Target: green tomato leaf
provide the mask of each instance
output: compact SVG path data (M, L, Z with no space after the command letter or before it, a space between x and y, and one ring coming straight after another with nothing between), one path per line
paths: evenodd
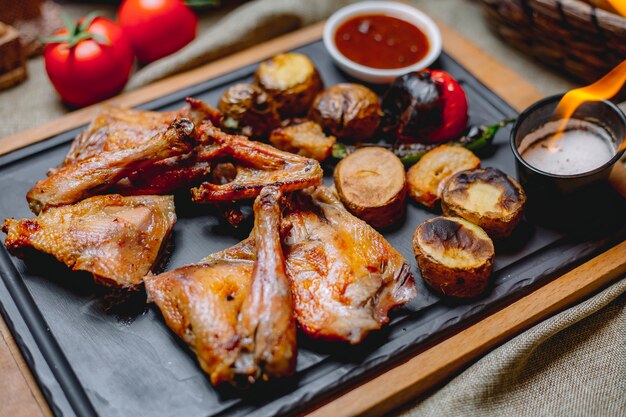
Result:
M70 41L70 37L67 35L58 35L56 36L46 37L40 38L40 42L46 44L62 43Z
M96 18L100 16L102 14L98 11L93 11L86 15L79 27L80 32L84 32L87 31L89 27L94 20Z
M65 27L68 31L70 35L73 34L76 25L74 21L70 19L67 15L63 14L61 14L61 18L63 21Z
M110 40L104 36L100 34L96 33L88 33L92 39L103 45L105 45L110 46L111 44Z
M83 40L90 39L92 35L86 32L81 32L70 38L69 47L71 48L75 46L80 42Z

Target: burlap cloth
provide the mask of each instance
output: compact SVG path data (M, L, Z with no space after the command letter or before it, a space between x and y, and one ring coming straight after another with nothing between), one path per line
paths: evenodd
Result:
M404 410L396 411L393 416L626 416L626 277L595 296L539 324L488 354L438 390L407 405ZM134 75L126 88L131 89L322 19L351 0L257 0L245 3L232 0L222 10L202 16L200 33L197 39L178 53L140 69ZM468 0L413 0L419 7L453 27L525 76L547 95L571 88L572 84L509 48L487 31L477 5ZM46 77L42 58L29 61L30 79L24 84L0 93L0 137L52 120L69 111L58 100ZM96 6L64 6L64 11L73 17L83 15ZM114 9L103 5L102 10L110 16L114 16Z

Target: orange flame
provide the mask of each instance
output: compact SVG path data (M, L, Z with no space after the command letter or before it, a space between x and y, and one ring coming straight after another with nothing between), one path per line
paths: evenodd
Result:
M552 138L556 139L562 135L566 127L569 120L579 106L585 102L590 101L599 101L609 99L618 93L623 85L626 83L626 60L614 68L607 74L599 80L592 84L587 86L571 90L564 95L554 112L562 117L562 121L559 128ZM550 151L556 151L553 146L549 146ZM555 144L553 140L551 144Z
M626 0L608 0L608 3L620 14L625 17L626 17Z
M599 101L609 99L618 93L623 85L626 83L626 59L607 74L599 80L588 86L574 89L566 93L561 100L555 110L556 114L561 116L562 120L558 130L547 140L548 144L547 149L551 152L555 152L559 150L557 142L564 132L570 119L578 107L585 102L590 101ZM607 0L608 4L619 14L626 17L626 0ZM626 141L623 141L622 145L618 151L622 148L626 146Z
M565 94L559 103L555 111L563 117L565 124L580 105L587 101L599 101L609 99L618 93L624 83L626 83L626 60L614 68L607 74L599 80L588 86L571 90Z

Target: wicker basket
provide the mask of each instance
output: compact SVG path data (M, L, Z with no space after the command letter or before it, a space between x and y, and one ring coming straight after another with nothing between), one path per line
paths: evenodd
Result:
M618 15L591 6L584 2L576 0L480 0L489 24L493 30L515 47L554 67L560 71L564 71L585 82L595 81L626 58L626 19Z

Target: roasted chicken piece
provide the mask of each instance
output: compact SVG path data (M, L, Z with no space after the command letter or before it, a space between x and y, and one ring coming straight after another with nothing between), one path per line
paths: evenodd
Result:
M326 136L323 131L320 125L310 120L300 123L280 128L273 130L269 138L269 142L274 146L282 150L314 159L321 162L330 156L336 140L335 136Z
M187 190L191 187L202 183L211 173L211 161L197 161L195 152L178 157L169 158L134 172L130 174L112 187L109 191L125 195L146 195L155 194L160 195L167 194L171 194L178 190Z
M416 295L415 284L409 266L400 254L382 236L366 223L349 213L331 191L324 186L310 188L293 194L291 201L284 213L282 227L283 249L295 304L295 314L300 327L309 335L322 339L348 341L353 344L360 343L371 330L376 330L389 321L388 313L393 307L405 304Z
M250 140L243 136L236 136L225 133L208 123L203 123L198 130L198 134L203 146L198 151L198 160L230 161L236 169L236 173L230 182L219 184L205 182L198 187L192 189L192 197L194 202L209 202L226 201L255 198L259 193L261 189L267 186L278 186L282 192L288 192L320 184L323 176L323 172L318 161L278 150L269 145Z
M388 312L394 307L405 304L416 295L415 283L409 266L398 252L373 228L347 211L336 196L326 186L319 186L292 193L284 211L281 225L282 247L284 252L287 274L294 300L295 315L299 325L309 336L330 340L346 341L355 344L363 340L370 331L376 330L389 321ZM218 255L232 260L255 259L255 236L253 231L251 237Z
M50 170L50 174L63 167L91 157L100 153L132 148L140 146L158 134L165 132L172 122L177 119L184 118L188 119L197 126L203 121L208 120L217 125L221 118L221 113L216 109L201 100L187 97L188 106L178 110L165 113L107 106L103 107L98 114L85 130L80 133L73 142L64 162L56 169Z
M146 278L146 288L149 296L159 307L169 327L195 351L201 366L210 376L211 382L215 385L227 382L238 385L272 377L281 377L291 375L295 369L297 351L296 346L296 327L293 313L292 298L286 274L279 233L281 218L279 201L281 194L276 186L263 189L254 204L255 219L253 244L248 240L234 247L208 257L197 264L186 266L159 275Z
M173 197L169 196L153 196L125 197L118 195L95 196L72 205L50 209L35 218L18 220L6 219L1 228L7 235L5 245L10 252L19 257L25 257L32 249L52 255L72 269L86 271L92 273L96 281L106 285L133 288L140 284L144 276L156 265L165 242L171 231L176 220Z
M73 164L65 166L50 176L38 182L27 194L28 205L35 214L47 208L70 204L91 196L102 193L133 172L148 167L152 164L174 156L188 154L194 146L194 124L187 119L177 119L163 132L158 134L151 139L133 148L123 149L107 152L102 152Z

